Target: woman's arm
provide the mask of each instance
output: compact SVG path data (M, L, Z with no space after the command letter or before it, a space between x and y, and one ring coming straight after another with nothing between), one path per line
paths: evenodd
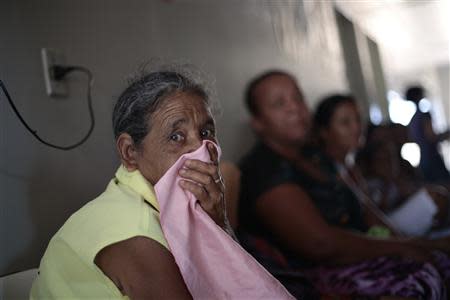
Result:
M192 299L171 253L159 243L146 237L136 237L113 244L101 250L97 255L94 262L102 270L104 274L110 278L122 293L132 299Z
M435 239L429 239L431 240L423 239L415 239L414 242L417 246L422 247L426 249L433 250L439 250L448 254L450 254L450 236L446 236L446 237Z
M305 192L298 186L294 184L282 184L271 189L259 197L256 206L256 211L275 236L279 237L282 243L292 251L301 257L325 264L335 265L352 263L381 256L404 256L414 258L422 261L428 259L428 252L406 241L392 240L385 240L370 238L333 226L328 225Z

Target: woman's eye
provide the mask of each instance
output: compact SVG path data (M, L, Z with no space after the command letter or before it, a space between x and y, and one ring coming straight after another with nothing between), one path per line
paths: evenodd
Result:
M208 129L204 129L202 130L201 130L200 134L202 138L210 138L215 136L215 134L214 130Z
M278 108L282 107L285 104L283 100L284 99L278 98L276 100L272 102L272 107L274 108Z
M182 141L184 138L184 136L180 133L174 133L169 136L171 137L169 137L171 141L178 142Z

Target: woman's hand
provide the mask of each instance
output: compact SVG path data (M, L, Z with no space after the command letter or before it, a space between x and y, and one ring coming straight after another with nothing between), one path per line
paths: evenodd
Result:
M199 201L201 206L204 210L214 221L218 225L223 229L227 229L228 223L226 216L224 193L225 189L224 184L218 165L218 154L216 149L213 144L208 144L207 147L210 155L211 163L203 162L199 160L186 160L183 168L179 172L180 176L186 180L180 180L180 185L183 189L191 192Z

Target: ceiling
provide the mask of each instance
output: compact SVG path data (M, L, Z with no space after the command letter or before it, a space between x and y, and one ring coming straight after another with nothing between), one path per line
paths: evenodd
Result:
M378 43L384 60L384 65L389 67L391 73L402 73L439 65L448 64L450 59L449 44L450 28L450 0L413 0L409 1L389 0L354 1L348 0L335 0L336 4L340 11L360 27L364 32Z

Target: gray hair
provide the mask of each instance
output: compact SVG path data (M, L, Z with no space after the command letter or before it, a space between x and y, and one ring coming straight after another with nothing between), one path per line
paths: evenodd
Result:
M128 133L132 138L136 146L140 146L141 142L151 129L151 118L153 114L164 100L176 93L183 92L196 94L203 98L206 104L210 105L211 94L204 83L191 71L183 70L174 70L169 69L149 72L143 71L134 79L120 96L114 108L112 118L114 135L116 140L123 133Z

